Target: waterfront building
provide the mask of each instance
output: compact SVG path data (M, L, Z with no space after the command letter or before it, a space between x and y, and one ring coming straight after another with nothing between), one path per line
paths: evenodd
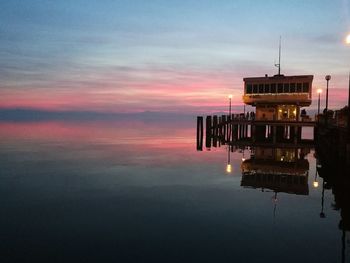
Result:
M244 78L244 89L243 102L248 105L254 106L256 109L255 120L273 121L300 121L307 118L306 114L301 114L300 107L307 107L311 105L312 93L312 87L313 75L306 75L286 76L280 74L272 76L265 75L265 77L254 77Z

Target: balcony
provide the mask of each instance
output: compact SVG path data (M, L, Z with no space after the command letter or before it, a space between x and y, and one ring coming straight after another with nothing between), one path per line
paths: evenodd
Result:
M255 106L257 104L278 104L276 105L283 104L290 104L302 106L310 106L311 104L311 97L309 93L279 93L271 94L273 93L265 94L247 94L243 95L243 102L246 104Z

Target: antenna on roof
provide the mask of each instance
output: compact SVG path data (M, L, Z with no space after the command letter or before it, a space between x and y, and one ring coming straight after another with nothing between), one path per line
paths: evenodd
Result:
M278 72L277 76L280 76L281 74L281 37L280 35L279 42L279 59L278 64L275 64L276 67L278 67Z

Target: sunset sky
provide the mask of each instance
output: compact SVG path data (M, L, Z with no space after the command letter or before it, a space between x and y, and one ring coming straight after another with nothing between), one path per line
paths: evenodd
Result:
M276 74L277 70L274 65L278 58L278 39L282 35L282 73L286 75L301 74L311 74L315 76L313 90L325 87L324 75L333 75L330 84L330 107L339 108L346 104L350 63L350 46L345 45L344 40L350 29L350 0L344 0L299 0L258 1L166 0L120 0L28 1L13 0L0 2L0 108L24 108L61 111L91 111L120 113L154 111L187 113L219 111L225 107L228 94L233 93L233 104L237 107L242 105L243 77L270 75ZM316 107L315 101L311 107Z

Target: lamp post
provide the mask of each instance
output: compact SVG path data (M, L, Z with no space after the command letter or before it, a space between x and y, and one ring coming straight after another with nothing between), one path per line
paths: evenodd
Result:
M320 96L322 92L322 89L317 89L318 97L318 116L320 113Z
M347 124L347 150L348 160L350 159L349 154L350 156L350 72L349 75L349 79L348 96L348 103ZM350 45L350 32L347 36L345 41L347 45Z
M326 75L325 78L327 82L326 95L326 109L325 107L326 111L326 115L327 114L328 108L328 95L329 81L331 78L331 76L330 75Z
M346 37L345 42L347 43L345 44L350 44L350 32Z
M229 99L229 116L231 116L231 105L232 97L233 97L231 93L228 97Z

